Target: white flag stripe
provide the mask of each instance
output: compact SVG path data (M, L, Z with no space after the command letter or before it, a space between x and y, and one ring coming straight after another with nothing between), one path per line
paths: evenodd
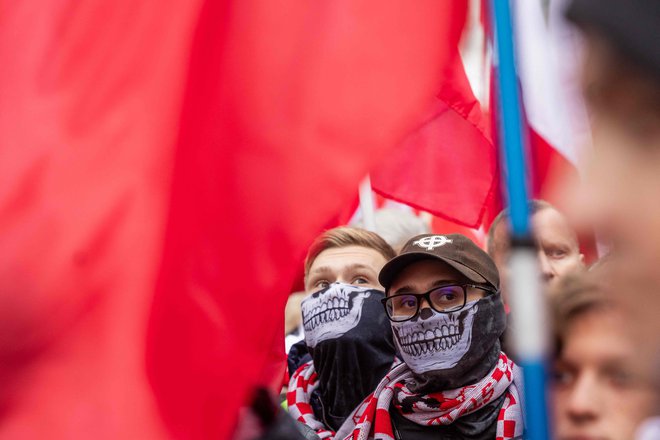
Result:
M556 55L560 49L555 50L552 45L559 41L552 37L544 16L540 0L517 0L515 4L515 36L518 69L523 92L523 101L530 126L564 157L577 167L581 138L576 133L571 119L573 115L570 109L568 94L570 88L565 83L558 64Z

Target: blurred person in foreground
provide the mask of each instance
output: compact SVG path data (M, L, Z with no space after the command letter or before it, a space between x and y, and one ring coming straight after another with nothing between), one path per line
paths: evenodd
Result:
M621 296L634 315L629 327L635 331L636 357L638 363L657 367L660 361L660 321L656 317L660 304L660 272L657 268L660 257L660 46L657 41L660 24L660 3L656 0L574 0L567 9L566 16L579 27L585 38L585 53L582 76L582 87L590 116L594 148L585 174L586 185L574 202L577 218L590 225L608 241L619 258L609 267L616 290L627 294Z
M335 432L355 407L371 392L393 364L395 353L389 321L383 312L381 303L384 293L378 279L378 274L383 265L394 256L394 251L379 235L362 229L342 227L323 232L311 245L305 263L305 291L308 295L301 304L305 340L293 346L289 356L291 377L287 394L288 411L292 417L312 429L322 438L334 437ZM312 360L300 364L305 358L293 359L308 350Z
M519 368L501 351L499 339L506 326L506 318L500 294L497 268L489 256L468 238L460 234L438 235L425 234L411 238L404 246L400 254L385 265L379 275L380 282L386 289L386 297L383 301L386 316L390 319L396 346L404 363L395 366L348 419L337 434L339 438L364 439L505 439L522 438L523 425L519 391Z
M539 265L543 279L548 284L553 284L565 274L584 268L584 256L580 251L577 232L571 227L566 217L548 202L541 200L530 200L529 205L530 217L533 233L537 246ZM510 239L509 228L509 212L505 209L499 213L493 221L488 231L487 250L497 266L501 279L501 287L503 298L506 304L508 300L507 291L509 244Z
M632 439L642 421L653 414L657 407L657 391L645 365L639 363L630 327L631 316L629 308L622 305L619 299L613 296L605 276L606 268L600 265L589 272L568 275L555 287L556 293L551 297L554 321L556 348L556 358L554 368L555 378L553 386L554 396L555 433L558 440L584 439Z
M582 85L591 120L592 135L594 147L586 171L586 184L574 203L578 218L594 226L600 235L605 238L620 257L619 263L629 263L628 269L635 278L648 278L660 286L660 272L656 269L660 254L660 45L656 44L660 25L660 2L653 0L631 0L624 2L613 0L576 0L571 3L567 11L567 17L579 26L585 38L585 56L582 75Z

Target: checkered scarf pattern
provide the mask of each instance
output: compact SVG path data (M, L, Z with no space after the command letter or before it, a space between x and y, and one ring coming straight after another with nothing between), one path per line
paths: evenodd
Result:
M293 418L313 429L321 439L334 439L335 432L327 428L322 422L317 419L309 402L313 391L318 387L317 374L313 365L313 361L309 361L301 366L291 377L287 394L288 411Z
M496 440L504 440L522 438L523 433L522 392L522 381L520 369L502 352L495 368L478 383L453 390L417 396L412 406L414 412L401 415L420 425L430 426L451 424L456 420L481 408L505 393L506 397L498 415L496 431ZM367 397L346 422L340 431L344 431L349 423L353 423L352 432L344 440L395 440L389 411L390 405L400 408L400 402L396 399L416 397L405 385L405 381L413 376L407 364L400 364L386 375L371 395Z

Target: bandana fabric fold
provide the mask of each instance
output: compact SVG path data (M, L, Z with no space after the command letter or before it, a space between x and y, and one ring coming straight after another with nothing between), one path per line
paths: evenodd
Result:
M391 369L395 356L395 350L390 323L382 307L381 300L384 296L384 291L341 283L334 283L329 286L310 295L301 304L303 321L305 329L305 342L311 355L316 384L306 401L310 406L318 421L322 421L327 430L337 430L352 412L377 385L385 374ZM308 371L308 380L312 373Z
M394 368L386 375L373 393L367 397L340 429L339 434L347 433L345 440L394 440L394 435L389 407L394 406L405 418L419 425L427 426L448 425L465 415L473 413L501 396L506 395L497 417L496 440L505 440L521 438L523 434L522 391L522 382L520 369L501 352L495 368L479 382L452 390L421 395L411 392L406 386L406 381L413 377L410 368L405 364L401 364Z
M336 435L335 431L328 429L324 423L318 420L313 410L310 402L312 394L318 387L318 375L315 370L313 365L313 361L309 361L301 366L292 376L290 380L287 395L287 405L289 414L296 420L308 426L314 430L321 440L325 439L334 440ZM395 360L393 368L400 364L400 360Z

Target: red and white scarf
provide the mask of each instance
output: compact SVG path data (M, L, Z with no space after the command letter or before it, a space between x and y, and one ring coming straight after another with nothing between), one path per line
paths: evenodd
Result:
M318 376L314 368L313 361L309 361L301 366L290 378L287 394L287 404L289 414L296 420L312 428L321 439L334 440L336 433L330 429L322 422L317 419L310 402L311 396L314 390L318 389ZM393 368L402 362L395 358Z
M310 404L311 393L318 387L317 374L313 365L313 361L309 361L301 366L291 377L287 394L287 399L288 411L293 418L313 429L321 439L334 439L335 432L329 429L320 421L316 417Z
M501 352L497 365L487 376L477 383L453 390L419 396L418 402L413 405L413 412L402 416L420 425L431 426L451 424L456 420L481 408L504 394L505 399L498 415L496 431L496 440L522 438L523 432L522 393L522 382L520 369ZM400 364L389 372L383 379L372 394L365 399L339 430L340 435L348 434L344 440L394 440L393 428L389 410L396 390L405 395L414 396L405 386L406 380L412 377L412 372L406 364ZM438 403L429 406L428 402L433 400Z

